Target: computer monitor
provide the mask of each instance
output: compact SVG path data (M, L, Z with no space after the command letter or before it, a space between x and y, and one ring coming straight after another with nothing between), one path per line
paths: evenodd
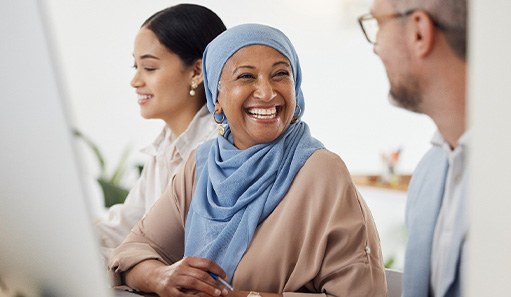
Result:
M0 10L1 25L0 30L0 88L2 105L0 109L0 171L0 296L105 297L114 296L114 291L109 288L106 272L92 223L81 177L79 162L75 149L63 86L59 78L54 49L46 29L43 3L36 0L7 0Z

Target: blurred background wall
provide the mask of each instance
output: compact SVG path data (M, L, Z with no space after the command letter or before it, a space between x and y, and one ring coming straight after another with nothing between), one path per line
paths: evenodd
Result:
M275 26L287 34L295 45L301 61L303 73L303 89L306 100L306 109L303 119L309 123L314 136L321 140L329 149L340 154L353 174L378 174L381 169L380 154L399 147L403 150L397 170L402 173L411 173L417 162L429 146L429 140L434 130L432 122L424 116L413 114L390 105L387 99L388 84L383 66L363 36L356 18L369 10L370 0L338 0L304 1L289 0L233 1L228 0L192 1L187 2L205 5L217 13L229 27L246 22L258 22ZM50 18L62 70L68 86L67 92L72 102L76 126L95 141L105 154L108 168L114 167L126 145L132 147L129 163L142 163L145 157L137 151L152 142L164 123L158 120L145 120L140 117L135 93L129 83L134 72L132 52L134 38L142 22L156 11L180 3L180 1L90 0L45 0L45 4ZM94 160L87 160L93 176L97 167Z

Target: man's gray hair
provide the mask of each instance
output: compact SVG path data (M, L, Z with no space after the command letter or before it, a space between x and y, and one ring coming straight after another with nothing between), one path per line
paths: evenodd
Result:
M466 56L467 36L467 0L392 0L396 9L402 13L411 9L419 9L427 11L434 21L435 20L442 27L448 43L456 54L456 55L465 60Z

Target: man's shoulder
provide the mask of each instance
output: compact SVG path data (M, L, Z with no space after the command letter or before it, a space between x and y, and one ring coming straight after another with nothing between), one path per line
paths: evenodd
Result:
M422 158L418 164L413 174L413 176L419 175L430 171L434 171L439 169L443 170L445 167L448 160L447 152L443 149L441 147L433 146L426 153Z
M448 157L446 151L439 147L433 146L423 157L417 166L413 174L408 191L408 204L412 205L414 200L418 199L422 196L439 196L443 190L448 166Z

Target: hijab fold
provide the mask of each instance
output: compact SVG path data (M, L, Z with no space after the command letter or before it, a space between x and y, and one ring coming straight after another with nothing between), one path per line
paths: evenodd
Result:
M281 136L269 143L258 144L243 150L236 148L231 131L227 122L224 137L218 137L200 146L196 154L196 187L185 225L185 256L196 256L210 259L222 267L231 281L236 268L248 247L259 224L275 209L287 192L299 170L315 150L323 148L322 144L311 136L307 124L300 120L289 126ZM297 55L289 39L280 31L269 26L254 24L245 24L228 29L209 44L203 56L203 67L208 109L213 113L218 91L218 84L224 64L239 49L249 45L259 44L272 47L288 58L292 66L297 104L304 111L304 99L301 90L301 71Z

